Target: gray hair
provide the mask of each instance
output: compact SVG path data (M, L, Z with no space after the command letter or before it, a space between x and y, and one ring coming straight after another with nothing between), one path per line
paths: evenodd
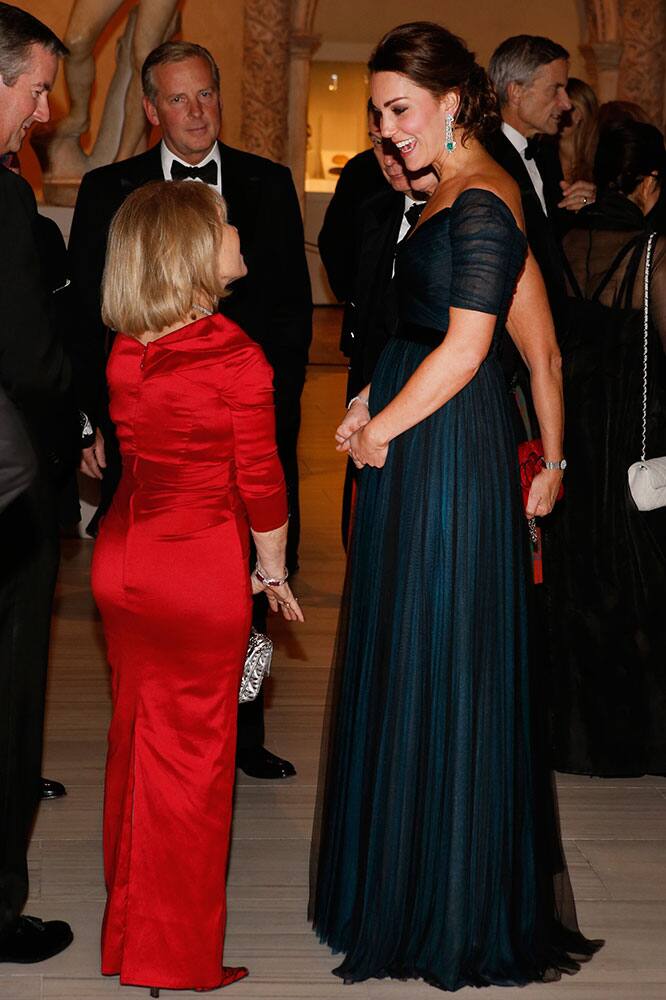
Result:
M154 105L157 95L157 90L153 77L153 71L156 66L165 64L176 63L192 58L201 58L208 62L218 94L220 90L220 76L219 69L211 53L205 48L195 43L180 41L175 42L165 42L153 50L147 57L142 66L141 75L143 92L149 101Z
M6 86L12 87L25 70L29 60L31 47L37 44L58 57L62 57L68 54L68 50L56 35L45 25L32 15L17 7L0 2L0 76Z
M556 60L569 60L569 52L562 46L546 37L527 35L519 35L508 38L499 45L491 57L487 71L501 106L508 102L508 87L513 82L529 85L538 69Z

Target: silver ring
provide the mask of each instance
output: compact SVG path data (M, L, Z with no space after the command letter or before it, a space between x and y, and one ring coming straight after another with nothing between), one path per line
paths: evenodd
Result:
M581 196L582 198L583 204L585 204L589 201L588 200L587 196L583 195Z

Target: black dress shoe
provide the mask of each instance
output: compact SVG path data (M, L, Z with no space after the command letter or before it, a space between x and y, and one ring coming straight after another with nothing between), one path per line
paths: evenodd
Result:
M8 962L26 964L41 962L61 952L69 946L74 938L70 925L63 921L43 921L38 918L25 915L18 918L0 937L0 962Z
M290 762L273 754L263 747L256 747L237 751L236 762L238 767L249 776L262 779L276 779L292 777L296 775L296 770Z
M67 794L65 786L60 782L42 777L40 780L41 782L41 799L53 799L61 797Z

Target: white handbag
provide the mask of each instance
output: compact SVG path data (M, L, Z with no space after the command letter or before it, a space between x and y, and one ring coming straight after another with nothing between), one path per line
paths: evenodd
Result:
M643 362L642 434L642 442L641 459L630 466L628 470L628 479L630 492L637 508L642 511L652 510L666 506L666 456L648 459L646 457L648 374L649 295L649 282L653 243L657 234L651 233L647 242L644 284Z

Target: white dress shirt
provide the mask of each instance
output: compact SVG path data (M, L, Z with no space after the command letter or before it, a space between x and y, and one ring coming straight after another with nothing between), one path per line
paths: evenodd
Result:
M506 122L502 122L501 130L520 155L524 163L541 204L545 215L548 215L544 194L543 180L534 159L525 159L525 151L527 148L528 142L527 138Z
M222 195L221 174L221 163L219 149L217 141L207 156L200 162L194 165L187 163L173 154L162 139L160 150L163 175L166 180L171 180L171 167L173 162L176 161L187 167L195 166L201 168L210 161L213 160L217 163L218 169L216 190ZM199 178L192 178L191 180L203 183Z
M404 198L404 203L403 214L397 240L396 249L398 244L403 240L413 225L407 220L406 213L414 204L423 204L423 202L418 202L409 195L405 193ZM394 257L392 273L392 278L395 274L395 254Z

